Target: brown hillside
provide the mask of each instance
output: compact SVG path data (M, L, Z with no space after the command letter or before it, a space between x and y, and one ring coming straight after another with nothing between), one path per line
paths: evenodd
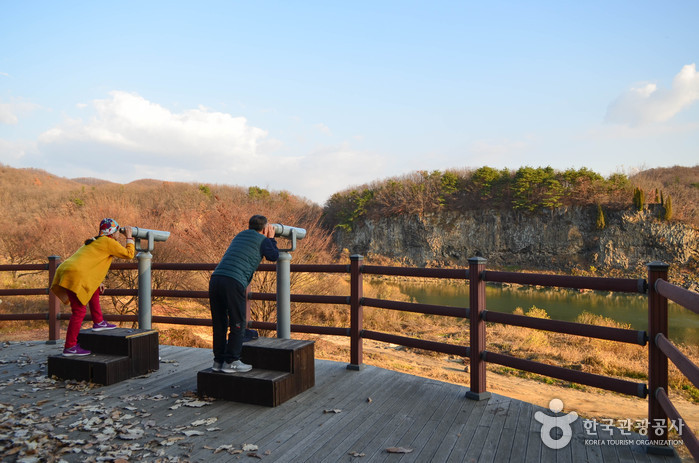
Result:
M70 179L76 182L84 185L93 186L107 184L113 184L115 183L109 181L91 177L78 177L80 178L76 178Z

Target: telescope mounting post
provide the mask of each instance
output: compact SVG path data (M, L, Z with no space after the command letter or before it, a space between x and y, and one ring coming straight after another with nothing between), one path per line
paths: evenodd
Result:
M301 228L287 226L280 224L272 224L275 231L275 236L279 236L287 238L291 241L291 247L287 249L279 249L279 255L276 266L277 288L276 300L277 304L277 338L290 339L290 262L292 257L290 253L296 250L297 240L302 239L306 236L306 230Z

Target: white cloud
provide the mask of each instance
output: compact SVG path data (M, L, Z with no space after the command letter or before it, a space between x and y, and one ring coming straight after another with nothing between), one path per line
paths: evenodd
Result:
M13 141L0 138L0 162L10 165L21 165L25 156L35 154L37 150L36 143L25 141Z
M326 125L322 123L318 123L313 126L315 129L325 134L331 135L331 131L330 128Z
M259 163L258 147L267 135L267 131L248 125L246 118L209 110L203 106L175 113L138 95L114 90L109 99L92 101L95 115L87 121L80 119L66 119L62 125L51 129L40 135L39 140L44 151L61 153L67 157L66 161L82 164L86 156L114 153L124 160L125 156L145 167L149 166L154 169L176 166L184 171L207 169L241 172ZM74 150L79 145L82 149Z
M79 113L89 115L84 118L66 118L61 124L42 133L38 139L38 150L26 152L22 160L23 165L35 166L68 178L87 176L124 183L143 178L191 182L200 182L246 186L257 185L274 190L285 190L321 203L330 195L350 184L358 184L375 179L383 166L376 155L355 150L345 143L319 149L313 152L288 154L290 147L281 141L269 137L267 131L250 125L245 117L237 117L203 107L175 112L133 93L113 91L107 99L93 101Z
M0 123L5 124L15 124L18 122L18 118L14 113L13 109L11 105L7 103L0 103Z
M9 77L9 74L4 72L0 72L1 77L2 76Z
M674 77L671 89L660 89L655 83L648 83L632 88L617 98L608 108L605 120L612 123L627 125L634 127L654 123L667 121L699 99L699 73L697 73L695 64L684 65L680 72Z
M489 166L498 168L511 167L517 167L526 163L523 157L526 152L531 149L532 144L536 142L536 137L530 134L524 136L524 139L518 140L503 139L501 140L483 139L474 141L468 148L468 162L470 166Z
M331 195L351 185L358 185L370 182L379 177L386 166L381 158L374 153L352 149L346 142L338 146L330 146L312 152L305 156L294 159L284 164L284 169L274 169L269 175L279 184L287 184L290 192L301 195L321 203Z
M22 116L40 107L35 104L20 100L13 100L8 103L0 102L0 124L14 125L18 123L21 115Z

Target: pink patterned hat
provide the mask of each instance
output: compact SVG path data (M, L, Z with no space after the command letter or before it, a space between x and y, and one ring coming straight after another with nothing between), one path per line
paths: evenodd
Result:
M119 228L118 223L114 220L110 218L104 218L100 223L100 227L99 236L106 236L111 235L117 232Z

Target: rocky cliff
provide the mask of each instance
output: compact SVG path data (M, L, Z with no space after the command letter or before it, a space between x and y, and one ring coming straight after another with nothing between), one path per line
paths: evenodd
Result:
M577 267L588 272L592 266L603 271L617 269L629 274L644 270L648 262L661 261L682 267L695 268L699 257L699 247L696 228L686 224L658 221L656 211L633 212L629 211L611 212L605 214L606 227L600 231L596 226L597 211L595 207L561 209L532 214L506 210L490 210L389 217L364 221L356 225L352 232L336 229L335 240L340 248L364 255L372 253L406 261L417 266L445 263L467 267L467 258L474 256L486 257L489 267L517 267L527 269L570 270Z

